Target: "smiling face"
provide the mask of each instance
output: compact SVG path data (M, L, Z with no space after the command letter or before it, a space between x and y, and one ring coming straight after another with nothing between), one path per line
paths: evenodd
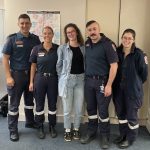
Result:
M51 43L54 35L52 29L48 27L47 27L43 29L43 36L44 42L49 43Z
M133 37L132 33L128 32L124 34L123 33L122 40L122 44L124 48L126 48L131 49L132 45L135 41L134 37Z
M72 27L68 27L66 30L66 34L69 41L77 41L77 34L76 30Z
M96 22L95 22L91 24L87 27L87 32L88 38L89 36L92 41L92 42L96 43L95 42L99 41L100 37L100 28L98 23Z
M29 33L29 31L31 27L31 23L29 19L27 18L20 18L18 21L18 25L20 29L20 32L24 35L28 35Z

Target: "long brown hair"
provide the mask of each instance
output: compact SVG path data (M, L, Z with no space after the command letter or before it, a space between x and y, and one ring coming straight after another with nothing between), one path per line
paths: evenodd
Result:
M70 42L69 41L68 37L67 36L67 28L71 27L74 28L77 34L77 40L78 42L81 46L85 44L84 43L83 37L80 30L77 26L77 25L73 23L71 23L67 24L64 28L65 44L66 43Z

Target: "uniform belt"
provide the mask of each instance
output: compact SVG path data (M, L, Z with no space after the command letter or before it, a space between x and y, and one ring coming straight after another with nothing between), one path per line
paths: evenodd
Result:
M42 75L46 77L58 76L56 74L48 73L39 73Z
M103 75L105 76L97 75L86 75L86 78L89 78L97 80L104 79L105 79L109 76Z
M29 74L31 72L28 70L11 70L11 72L22 73Z

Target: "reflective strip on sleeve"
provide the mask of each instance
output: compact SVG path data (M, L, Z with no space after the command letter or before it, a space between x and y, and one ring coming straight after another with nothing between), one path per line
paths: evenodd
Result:
M42 112L35 112L36 115L43 115L44 113L44 111L40 111Z
M139 128L139 124L138 124L134 126L131 126L128 122L128 127L132 130Z
M127 120L118 120L120 124L124 124L128 122Z
M104 119L103 119L99 116L100 121L103 122L108 122L109 121L109 117Z
M35 107L33 106L26 106L25 104L24 108L27 109L33 109Z
M14 116L18 115L19 113L19 111L16 112L8 111L8 114Z
M52 115L56 114L56 111L48 111L48 114Z
M91 115L93 116L88 116L89 119L97 119L98 118L97 115Z

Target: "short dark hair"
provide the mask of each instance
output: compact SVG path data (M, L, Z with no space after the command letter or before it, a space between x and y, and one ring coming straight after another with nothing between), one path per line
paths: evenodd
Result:
M77 34L77 40L80 45L84 45L84 40L80 30L77 26L77 25L73 23L68 23L70 24L67 24L64 28L65 42L67 43L69 40L67 36L67 31L66 33L67 29L67 28L71 27L74 28Z
M25 19L29 19L29 21L31 21L29 15L25 14L21 14L20 16L19 14L18 20L22 19L21 18Z
M98 23L94 20L91 20L86 23L86 28L92 24L94 23Z
M136 34L135 30L134 30L130 28L127 29L123 31L125 32L123 32L122 36L123 38L123 35L127 33L131 33L134 39L135 39L136 35Z

